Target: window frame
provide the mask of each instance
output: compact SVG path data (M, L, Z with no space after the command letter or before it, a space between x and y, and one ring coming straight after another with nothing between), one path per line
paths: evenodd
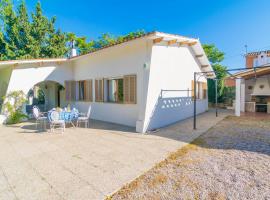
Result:
M122 104L124 103L124 76L121 76L117 77L108 78L104 79L106 80L106 89L104 88L106 91L105 91L107 95L106 98L107 99L103 102L111 103ZM117 80L122 80L122 84L123 84L122 88L123 94L122 101L116 100L118 101L111 101L109 97L110 96L110 92L109 81L119 81ZM117 89L116 87L117 92L118 93L119 89L117 84ZM118 94L116 95L114 96L117 96L116 99L120 98L119 97Z

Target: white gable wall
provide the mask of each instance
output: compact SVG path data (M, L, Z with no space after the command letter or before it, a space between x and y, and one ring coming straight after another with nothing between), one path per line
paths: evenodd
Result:
M151 48L148 48L147 41L145 40L141 40L137 41L133 41L102 50L79 58L79 59L73 61L74 69L74 80L78 81L81 80L93 79L93 98L94 96L94 80L100 78L112 78L121 77L125 75L137 75L137 104L122 104L106 102L84 102L80 101L74 102L76 106L80 111L85 112L87 111L90 104L91 104L92 108L91 118L99 120L122 124L135 127L141 111L140 107L145 100L143 100L143 90L147 88L147 84L143 78L147 72L144 68L145 63L149 62Z
M189 48L189 47L170 47L162 45L153 45L152 51L149 82L144 124L138 131L143 132L171 124L175 122L192 116L193 112L193 104L190 92L188 97L187 91L183 92L166 92L162 94L164 95L161 99L161 90L184 90L191 89L194 72L199 72L201 70L195 58ZM205 112L208 108L208 100L197 100L197 113ZM202 77L198 80L206 83L206 79Z

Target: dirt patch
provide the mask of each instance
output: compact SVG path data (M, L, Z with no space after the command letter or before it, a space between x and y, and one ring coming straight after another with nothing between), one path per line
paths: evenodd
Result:
M235 117L229 117L185 147L173 153L165 160L126 186L107 199L207 199L270 199L270 120L257 119L246 117L237 118Z

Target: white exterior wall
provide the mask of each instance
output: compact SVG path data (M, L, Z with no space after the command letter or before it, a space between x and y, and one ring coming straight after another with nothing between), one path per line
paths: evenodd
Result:
M241 92L240 97L241 95L240 99L241 103L240 101L241 107L240 108L241 112L245 112L245 80L242 80L241 83Z
M158 45L153 46L152 40L139 39L100 50L87 55L74 58L59 65L55 63L45 63L40 66L37 64L21 64L13 69L11 75L7 92L18 90L22 90L26 94L35 85L44 81L53 81L63 85L66 80L93 80L93 102L87 102L77 101L71 103L82 112L86 113L91 103L92 109L91 118L135 127L138 132L142 132L168 125L187 118L193 116L193 102L191 96L191 92L169 92L160 97L162 90L191 90L194 72L199 72L201 70L197 61L189 47L182 47ZM127 75L137 75L137 104L123 104L104 102L95 102L95 79L118 78ZM205 112L208 108L208 100L197 100L197 113ZM61 101L65 96L64 91L61 91ZM203 77L198 80L206 82ZM103 95L106 96L106 90Z
M59 65L58 66L56 63L46 64L42 66L36 66L39 64L35 64L21 65L13 69L11 75L7 91L7 93L14 91L22 90L26 95L30 89L35 85L43 81L54 81L64 86L64 81L73 79L73 75L72 70L70 64L66 63Z
M253 91L256 81L256 79L247 79L249 80L245 80L245 100L246 102L250 102L252 100L252 96L250 95L254 92ZM252 86L252 89L249 89L249 86ZM269 93L270 95L270 90Z
M5 67L7 68L0 69L0 102L2 101L2 97L6 95L6 91L9 83L10 75L11 77L12 68L10 67Z
M161 99L161 90L185 90L192 89L192 81L194 76L194 72L199 72L201 70L192 53L188 47L171 47L160 45L153 45L152 51L149 82L144 124L141 131L144 132L153 129L168 125L187 118L193 116L193 102L190 93L188 98L188 94L187 91L183 92L166 92L164 96ZM197 113L202 113L208 109L208 100L197 100ZM206 80L203 76L199 81L206 82Z
M74 102L76 107L82 112L87 112L89 106L91 103L92 109L91 118L94 119L116 123L125 125L135 127L137 120L144 115L139 113L144 111L141 107L145 101L144 96L147 85L143 77L147 77L147 69L144 69L144 64L150 61L150 56L151 48L148 48L147 41L145 40L138 40L140 41L135 41L109 48L81 57L78 59L73 61L74 69L74 80L78 81L81 80L93 79L93 98L94 96L94 80L100 78L114 78L126 75L137 74L137 104L123 104L104 102L79 102L81 101ZM105 96L106 91L104 93Z
M237 78L236 81L236 90L235 97L236 95L235 100L235 114L236 116L240 116L241 114L241 81L243 81L239 78Z

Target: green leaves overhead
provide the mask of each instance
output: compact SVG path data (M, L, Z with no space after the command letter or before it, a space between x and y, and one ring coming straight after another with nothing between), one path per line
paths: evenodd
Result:
M224 79L227 75L227 67L222 65L221 63L224 59L224 53L219 50L214 44L204 44L203 47L206 54L212 66L218 80L218 100L219 102L223 101L224 87ZM209 102L215 103L215 85L214 81L210 79L209 81L208 79L208 92Z
M132 32L126 35L116 37L108 33L103 34L96 40L92 40L88 41L87 37L79 37L72 33L67 33L55 28L56 17L48 18L43 14L40 1L37 3L34 12L28 13L25 2L23 1L15 8L11 0L0 0L0 60L30 59L33 58L48 58L68 56L68 53L71 48L76 48L79 54L84 54L90 51L130 39L143 35L146 32L140 31Z
M219 50L214 44L204 44L203 46L204 50L208 57L209 61L213 64L221 62L224 60L224 53Z
M54 57L58 57L63 56L67 53L68 49L66 45L66 38L65 33L62 33L61 30L57 30L54 28L56 19L54 17L50 19L43 15L40 2L37 3L35 10L35 12L31 13L31 18L29 17L26 6L25 2L23 1L20 3L17 9L15 10L11 0L5 0L0 6L0 12L1 16L0 20L2 25L0 36L0 60L17 59L35 58Z
M71 42L70 43L74 42L75 44L75 48L77 48L79 52L79 54L84 54L99 48L101 48L105 46L112 45L114 44L123 42L127 40L142 36L146 32L143 30L138 30L140 31L131 32L125 35L119 36L114 36L108 33L105 33L100 36L97 40L92 40L89 42L87 42L87 38L85 37L78 37L73 33L68 33L67 36L67 41Z

